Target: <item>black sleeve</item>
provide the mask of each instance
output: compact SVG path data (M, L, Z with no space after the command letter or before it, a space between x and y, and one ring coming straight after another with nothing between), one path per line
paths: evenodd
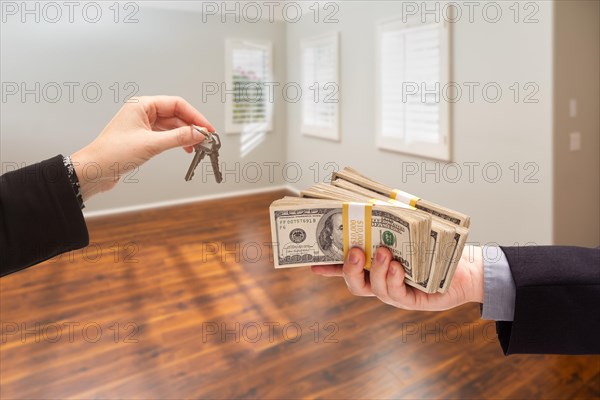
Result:
M508 260L516 288L514 318L512 322L498 321L496 325L500 343L506 355L519 353L536 354L600 354L600 313L598 309L600 302L600 249L559 246L527 246L525 247L501 247Z
M41 262L61 253L87 246L89 242L86 224L77 199L72 187L61 154L43 162L3 174L0 178L0 277Z

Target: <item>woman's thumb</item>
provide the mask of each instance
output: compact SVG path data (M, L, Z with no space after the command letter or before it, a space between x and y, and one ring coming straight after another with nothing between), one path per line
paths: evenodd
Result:
M157 143L161 151L167 150L172 148L179 147L192 146L203 141L205 137L201 133L189 126L184 126L167 131L159 132L153 132L157 137Z

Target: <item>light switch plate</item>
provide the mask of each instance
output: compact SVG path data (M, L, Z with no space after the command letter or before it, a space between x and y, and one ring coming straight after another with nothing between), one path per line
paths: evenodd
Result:
M577 151L581 150L581 133L579 132L573 132L571 133L570 134L570 151Z
M570 99L569 106L569 115L571 118L575 118L577 115L577 100L575 99Z

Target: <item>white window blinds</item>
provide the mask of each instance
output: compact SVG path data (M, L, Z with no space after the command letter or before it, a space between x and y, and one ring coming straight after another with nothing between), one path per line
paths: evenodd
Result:
M301 131L305 134L335 140L339 140L339 75L339 37L337 32L303 40L301 44L302 79L302 124Z
M378 25L378 32L378 109L378 117L377 130L379 147L413 154L442 159L449 159L448 103L441 95L441 90L448 82L448 29L443 23L425 23L409 24L399 21L393 21Z
M272 47L270 42L249 41L241 40L226 40L226 68L227 72L226 89L226 132L231 133L241 133L247 130L255 131L260 130L267 131L272 129L272 103L269 98L269 88L264 84L272 81Z

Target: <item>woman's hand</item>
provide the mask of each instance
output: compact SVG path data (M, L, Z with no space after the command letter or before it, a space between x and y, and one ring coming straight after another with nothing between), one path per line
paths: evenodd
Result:
M119 111L94 141L72 155L72 161L79 180L84 201L93 195L113 188L123 174L140 166L151 158L168 149L181 147L190 154L193 150L193 146L205 139L203 135L191 128L192 124L207 128L211 133L215 129L202 114L182 98L166 96L131 98Z
M403 309L429 311L439 311L453 308L468 302L476 302L483 303L483 259L481 247L466 246L463 252L451 284L447 292L443 294L439 293L428 294L409 286L404 283L405 272L399 261L393 261L390 251L384 247L378 248L368 273L364 270L365 258L364 252L357 248L351 249L344 265L327 265L311 267L313 272L326 276L342 276L345 280L350 292L357 296L376 296L383 302Z

